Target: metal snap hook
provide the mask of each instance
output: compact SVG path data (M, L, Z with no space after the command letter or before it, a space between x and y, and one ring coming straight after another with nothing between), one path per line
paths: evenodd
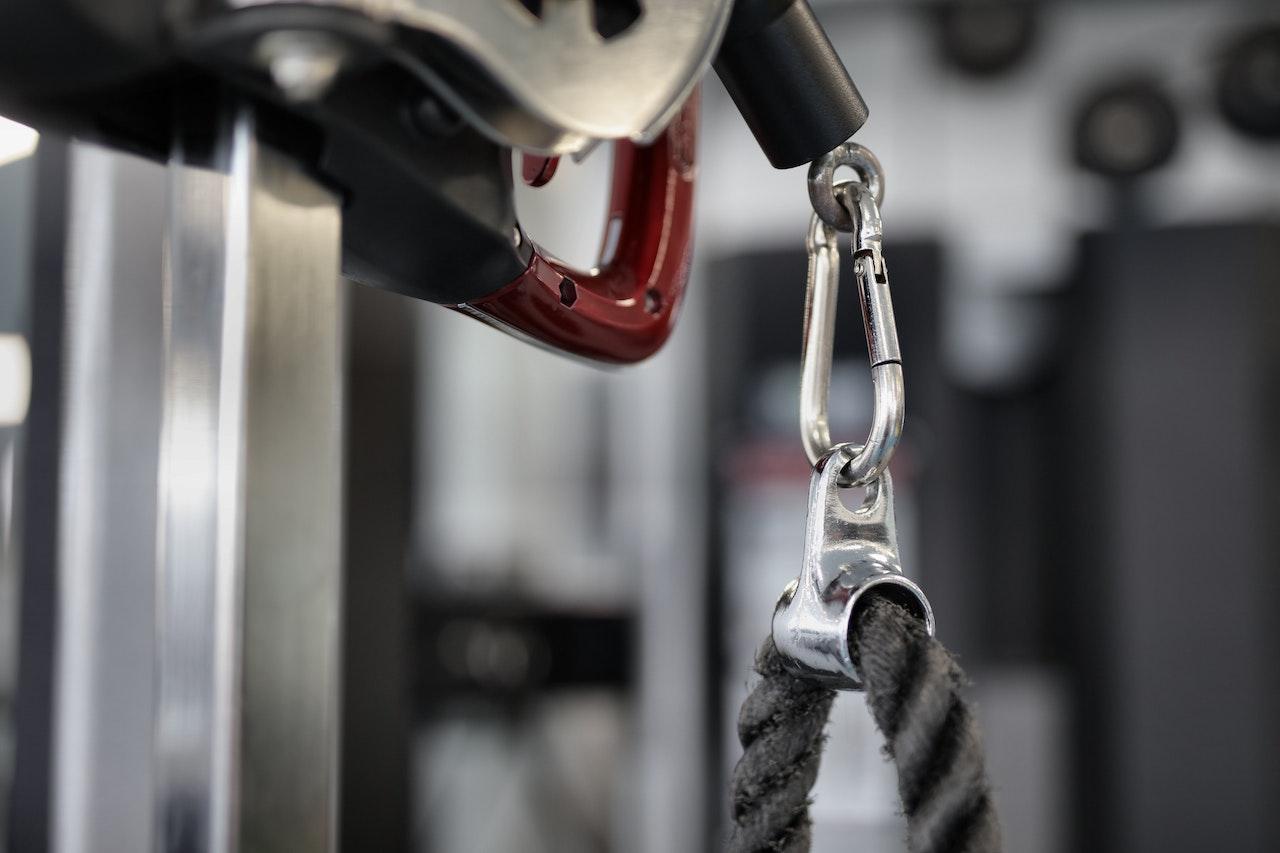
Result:
M868 484L884 472L900 438L904 420L904 387L900 353L886 270L881 252L881 223L873 188L869 184L843 183L835 190L858 233L852 247L874 389L873 417L868 437L838 472L838 484L843 487ZM815 465L834 448L830 434L828 405L839 277L837 232L815 211L806 240L809 255L801 373L800 418L802 439L809 461Z
M884 179L881 164L870 150L854 142L846 142L812 162L807 178L809 196L813 209L825 223L839 231L847 233L855 230L852 214L837 197L835 175L836 170L843 166L851 167L858 176L859 180L870 189L876 205L882 204L884 197Z

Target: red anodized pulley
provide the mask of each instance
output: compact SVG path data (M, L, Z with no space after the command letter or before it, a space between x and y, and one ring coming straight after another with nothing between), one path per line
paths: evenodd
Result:
M554 259L535 244L530 264L521 276L493 294L457 307L490 323L547 346L593 360L621 364L637 362L655 353L669 337L681 304L689 272L698 98L696 90L660 137L648 147L623 141L615 144L611 197L600 267L582 272ZM545 168L524 162L534 180L549 179Z

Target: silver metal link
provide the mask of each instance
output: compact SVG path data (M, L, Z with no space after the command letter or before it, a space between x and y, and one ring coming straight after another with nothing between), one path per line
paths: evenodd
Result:
M826 224L842 232L849 233L855 230L853 215L837 197L835 172L841 167L848 167L854 170L859 180L870 189L876 205L882 204L884 197L884 182L883 171L878 160L870 150L856 143L846 142L812 162L807 180L810 199L813 209ZM876 219L877 227L879 218L877 213Z
M873 188L867 184L851 183L839 185L836 192L852 223L856 223L857 238L852 246L874 389L872 424L866 441L840 470L837 481L840 486L864 485L876 479L885 470L901 436L904 418L904 387L900 353L886 269L881 252L880 218ZM815 464L832 450L828 406L839 277L837 231L814 212L806 241L809 257L801 377L800 416L802 441L811 463Z

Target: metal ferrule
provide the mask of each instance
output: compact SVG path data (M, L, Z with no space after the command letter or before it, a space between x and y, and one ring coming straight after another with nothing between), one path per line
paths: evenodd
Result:
M862 680L854 663L848 633L860 606L871 592L891 598L921 619L930 635L935 631L932 610L922 590L902 573L896 534L892 481L888 472L867 484L863 504L851 511L841 499L838 474L856 452L847 445L839 445L818 461L811 482L803 561L799 577L789 585L776 606L772 626L772 638L788 667L798 674L819 680L839 689L862 689Z

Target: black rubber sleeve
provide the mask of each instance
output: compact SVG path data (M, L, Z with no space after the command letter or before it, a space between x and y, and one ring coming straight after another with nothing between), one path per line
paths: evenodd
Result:
M806 0L737 0L731 21L713 66L772 165L780 169L803 165L846 141L865 123L869 110Z

